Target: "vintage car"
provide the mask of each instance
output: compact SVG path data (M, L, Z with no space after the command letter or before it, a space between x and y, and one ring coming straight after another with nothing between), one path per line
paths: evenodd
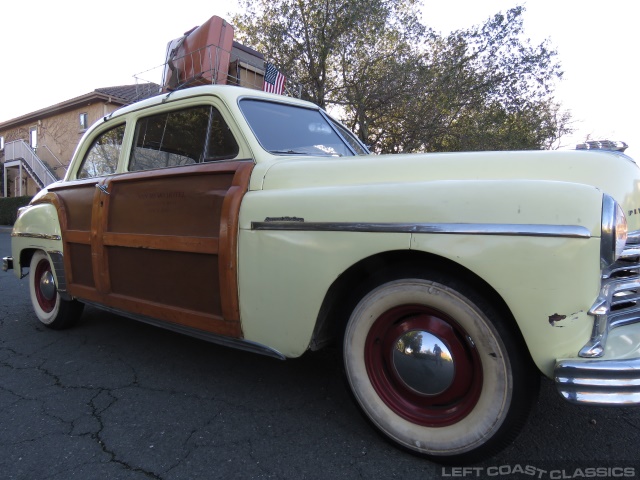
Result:
M73 325L86 304L214 342L284 359L340 341L346 378L357 404L374 426L397 445L440 462L473 462L491 455L514 439L536 397L541 373L554 380L562 397L578 404L627 405L640 403L640 327L639 288L640 172L636 164L622 152L595 150L372 155L356 137L317 106L303 101L230 86L212 85L163 94L119 110L93 125L80 142L65 179L41 191L19 214L12 233L12 254L3 264L21 278L28 269L31 300L38 320L55 330Z

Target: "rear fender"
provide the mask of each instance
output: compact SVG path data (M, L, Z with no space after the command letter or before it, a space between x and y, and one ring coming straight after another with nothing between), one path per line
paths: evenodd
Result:
M16 220L12 234L12 254L14 261L14 274L21 279L23 268L28 268L31 257L36 250L42 250L50 254L57 254L61 256L63 251L63 245L57 209L52 203L41 203L27 207Z

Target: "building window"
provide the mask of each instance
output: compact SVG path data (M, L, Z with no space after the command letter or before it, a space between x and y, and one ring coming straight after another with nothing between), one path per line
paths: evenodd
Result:
M88 127L88 114L86 113L80 113L79 116L79 121L81 130L86 130Z
M4 136L0 136L0 151L4 150Z
M34 126L29 129L29 139L31 148L35 150L37 147L38 140L37 135L37 127Z

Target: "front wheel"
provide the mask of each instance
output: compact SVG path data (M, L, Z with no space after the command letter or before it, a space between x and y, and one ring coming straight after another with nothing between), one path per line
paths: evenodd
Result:
M83 309L83 304L75 300L63 300L59 294L49 256L43 251L39 250L33 254L30 264L29 277L29 286L31 302L38 319L46 326L53 329L62 329L71 327L79 318Z
M354 397L364 413L383 434L395 443L411 451L445 463L477 461L500 450L514 438L526 419L539 385L539 375L532 370L517 336L492 308L471 290L446 277L434 279L414 278L392 280L379 284L363 297L354 310L346 327L343 346L345 373Z

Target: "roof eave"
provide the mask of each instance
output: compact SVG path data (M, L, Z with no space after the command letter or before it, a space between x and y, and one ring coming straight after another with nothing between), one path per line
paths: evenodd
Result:
M122 106L130 103L115 96L109 95L94 91L62 102L15 118L4 122L0 122L0 131L10 129L20 125L41 119L58 113L62 113L87 103L102 101L106 103L113 103Z

